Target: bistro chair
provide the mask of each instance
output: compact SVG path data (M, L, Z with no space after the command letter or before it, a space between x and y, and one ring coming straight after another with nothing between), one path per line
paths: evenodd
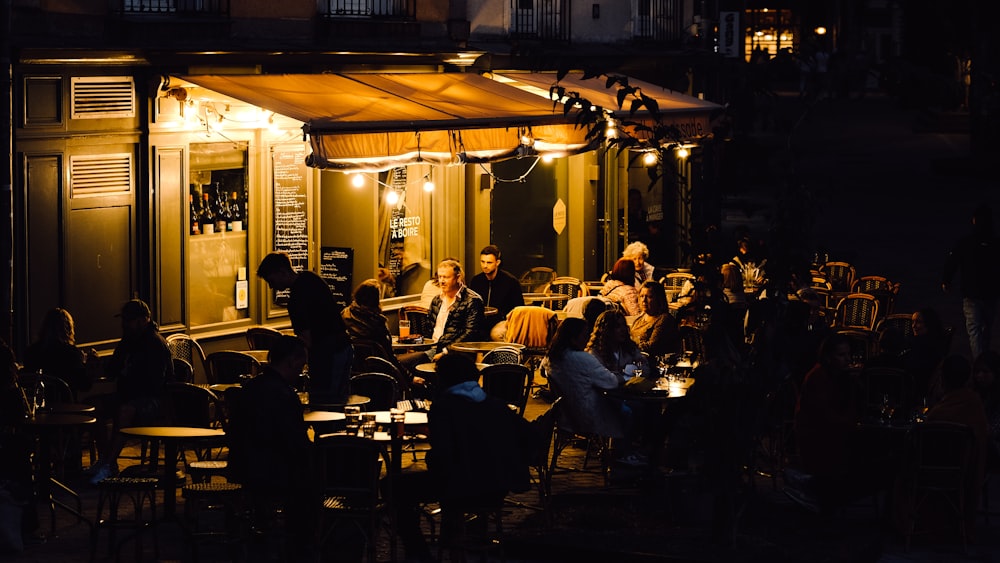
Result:
M543 291L545 287L558 277L556 273L552 268L544 267L534 267L521 274L519 280L522 287L522 291L526 293L535 293Z
M548 293L555 294L566 295L566 299L545 302L544 306L553 310L562 310L565 306L568 300L580 296L584 294L582 283L579 279L572 277L556 277L548 286L546 290Z
M173 381L185 383L194 383L194 370L192 365L187 361L181 358L175 357L173 359L172 357L174 377Z
M851 291L856 275L856 270L852 265L846 262L836 261L828 261L820 267L820 272L826 279L834 293L846 293Z
M880 276L864 276L854 280L851 290L852 293L865 293L874 296L879 303L879 314L880 318L884 317L892 313L895 297L898 292L900 284L890 282L887 278Z
M351 342L353 350L353 354L352 373L361 373L368 370L364 367L368 357L373 357L388 358L392 356L391 351L385 350L383 346L373 340L361 338L352 338Z
M405 371L401 366L385 358L377 356L369 356L364 360L363 369L360 373L381 373L389 375L395 379L400 393L400 399L408 395L409 383L404 376Z
M548 510L551 493L551 474L549 473L550 455L552 451L552 443L562 398L557 396L546 411L534 418L531 423L536 439L535 445L530 451L529 459L530 467L534 472L535 484L538 492L541 509L545 511L551 526L551 515Z
M693 274L685 272L670 272L660 280L666 292L668 303L676 301L686 281L694 283L695 277Z
M397 403L400 398L399 387L395 378L390 375L382 373L362 373L351 377L349 383L349 393L353 395L361 395L369 398L370 402L366 406L367 411L387 411L396 407Z
M949 515L940 521L953 522L962 541L963 551L967 550L965 507L967 493L972 490L968 485L974 469L975 439L971 428L962 424L946 422L925 422L913 425L908 434L907 454L904 463L904 477L911 506L907 511L907 518L905 533L905 548L909 550L913 534L919 531L917 525L919 519L931 511L923 510L927 502L936 499L934 513L946 509Z
M206 354L200 344L195 339L188 335L183 333L176 333L168 336L165 339L172 357L182 359L191 364L193 370L196 374L199 368L205 373L207 378Z
M864 330L873 332L878 318L878 302L872 295L861 293L852 293L841 299L837 304L834 322L834 328Z
M883 336L887 331L894 330L898 332L902 339L902 350L907 350L911 347L913 338L912 327L912 313L894 313L886 315L877 323L875 331L879 342L881 342Z
M520 415L524 414L533 377L532 372L527 366L511 363L502 363L485 366L481 371L483 389L488 396L496 397L505 402Z
M410 320L410 333L414 335L420 334L425 335L430 335L433 331L433 320L429 319L429 309L418 305L405 306L398 310L399 320Z
M385 493L391 489L379 487L382 468L382 446L376 441L356 436L329 434L317 438L319 475L322 485L321 542L325 544L340 525L351 524L364 534L366 547L366 560L370 563L376 563L376 540L382 518L386 516L389 523L390 552L395 553L395 533L389 513L390 499Z
M270 350L274 342L282 336L281 332L272 328L266 327L251 327L246 330L246 338L248 345L251 350Z
M206 357L206 373L209 384L226 384L239 383L244 376L254 377L259 373L261 365L259 361L251 355L237 351L225 350L211 353Z
M500 346L488 352L482 357L482 363L487 364L500 364L504 363L513 364L521 364L521 353L519 348L512 346Z

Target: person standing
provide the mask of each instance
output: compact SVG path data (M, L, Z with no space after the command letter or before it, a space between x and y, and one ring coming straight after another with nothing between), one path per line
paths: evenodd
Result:
M486 308L492 307L497 309L497 314L486 317L486 330L492 329L504 322L509 312L515 307L524 305L521 285L517 278L505 270L500 269L502 261L500 249L495 245L488 245L480 251L480 264L482 272L476 275L470 280L469 288L479 294L483 300ZM493 340L502 340L503 332L499 332L499 337Z
M326 282L316 274L308 270L297 272L293 269L289 256L282 252L272 252L263 259L257 269L257 276L263 279L275 290L289 290L287 309L295 334L305 342L309 354L310 400L317 403L342 403L346 401L353 354L349 336L341 314L342 308L336 301Z
M967 332L973 358L977 357L990 348L992 332L1000 289L1000 245L994 233L992 211L988 204L980 204L974 212L972 219L973 228L971 233L959 239L949 254L945 263L942 280L942 289L947 292L956 273L960 276L960 286Z
M173 364L170 351L155 322L151 320L150 308L140 299L132 299L124 304L119 314L123 336L116 347L108 365L107 376L116 382L116 392L107 397L102 414L113 419L115 435L102 439L102 434L98 431L98 439L109 444L101 448L102 454L99 461L90 472L90 482L95 484L107 477L117 473L117 459L124 445L124 438L117 432L120 428L156 424L160 418L162 401L166 382L173 379Z

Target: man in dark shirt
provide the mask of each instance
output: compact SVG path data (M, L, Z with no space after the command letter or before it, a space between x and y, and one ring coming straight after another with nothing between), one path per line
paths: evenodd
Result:
M948 256L944 269L942 281L942 289L947 292L956 273L960 275L961 291L963 302L963 308L972 356L976 358L990 347L992 332L997 306L997 301L1000 296L1000 244L994 234L991 208L983 203L974 212L972 220L973 231L959 240Z
M91 473L91 482L95 483L117 472L117 458L124 445L124 439L116 430L126 427L155 424L158 420L165 384L173 378L173 365L170 352L164 339L159 333L156 323L152 321L149 308L142 300L134 299L124 304L119 314L123 334L108 365L107 376L116 382L116 392L106 398L102 410L104 415L113 418L115 433L110 439L110 444L102 447L102 457ZM99 431L98 438L102 443L107 441Z
M480 251L480 263L482 272L476 275L470 280L469 287L481 296L487 309L492 308L498 309L496 314L490 314L486 316L486 330L492 329L506 318L507 314L515 307L524 305L521 284L514 276L505 270L499 269L502 261L500 249L494 245L488 245ZM502 339L502 332L499 338L493 338L497 340Z
M297 272L293 269L288 255L281 252L272 252L261 261L256 274L276 290L289 290L287 309L295 334L305 342L309 353L310 399L316 403L342 403L346 401L353 354L348 333L341 315L342 307L338 304L326 283L316 273L306 270Z

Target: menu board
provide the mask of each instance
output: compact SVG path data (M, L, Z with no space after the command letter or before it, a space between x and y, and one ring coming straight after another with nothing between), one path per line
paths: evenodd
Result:
M344 307L348 306L351 299L352 287L353 257L354 248L330 247L322 247L320 255L320 276L326 281L338 304Z
M272 148L273 202L274 210L273 250L288 253L295 271L308 270L308 259L307 168L305 161L305 147L301 145L291 145ZM275 303L282 306L287 304L288 290L275 292Z

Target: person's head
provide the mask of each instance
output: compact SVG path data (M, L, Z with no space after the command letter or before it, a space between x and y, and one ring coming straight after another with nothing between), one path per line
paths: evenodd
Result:
M127 336L138 333L146 327L151 321L151 314L148 305L143 301L139 299L132 299L123 305L118 316L120 317L123 334Z
M470 381L478 381L479 375L477 368L473 359L464 354L451 353L443 356L436 363L436 373L441 389L447 389L455 385Z
M623 251L622 258L628 259L633 261L636 270L640 270L644 265L649 255L648 247L644 243L636 241L629 244Z
M911 331L915 337L922 337L940 334L943 330L943 324L941 319L936 310L929 308L923 308L913 313L911 317Z
M668 307L665 290L661 283L653 280L648 280L642 284L639 294L639 303L641 311L649 315L658 315L667 311Z
M280 374L290 384L294 384L301 373L308 360L308 354L305 342L296 336L282 335L273 340L268 351L268 365Z
M996 386L997 380L1000 375L1000 354L992 350L986 350L977 357L973 364L972 372L973 382L976 388L984 395L985 400L988 396L997 395Z
M635 264L632 260L624 258L620 258L615 263L608 277L610 279L620 281L626 284L631 285L635 283Z
M457 260L451 259L445 259L440 262L437 269L438 285L444 295L453 296L460 289L464 282L464 273L461 265Z
M972 371L970 363L965 357L953 354L945 357L939 366L942 386L946 392L961 388L968 384Z
M375 310L380 310L380 285L377 279L367 279L357 286L352 297L355 302L360 305Z
M588 346L590 348L608 349L617 347L622 343L630 339L629 327L624 315L616 309L606 311L599 316L595 322Z
M481 250L480 255L480 264L482 271L489 279L493 279L498 272L501 260L501 250L495 245L488 245Z
M42 342L75 345L75 330L73 318L67 310L60 308L53 308L46 312L43 318L39 333L39 340Z
M278 290L284 290L291 286L295 279L296 274L292 266L290 257L285 252L273 252L265 256L260 263L256 273L258 277L265 280L271 288Z
M590 335L590 325L586 320L578 317L567 317L559 325L553 337L548 350L548 356L552 359L558 360L563 358L567 350L583 350Z
M850 365L851 359L851 341L846 335L833 333L822 342L819 352L819 363L828 370L834 373L843 373L847 371Z

